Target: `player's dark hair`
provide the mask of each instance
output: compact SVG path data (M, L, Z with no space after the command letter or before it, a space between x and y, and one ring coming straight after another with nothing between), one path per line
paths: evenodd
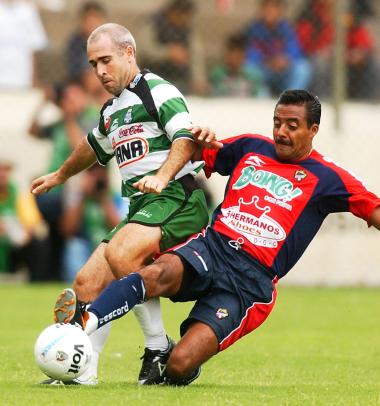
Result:
M321 104L317 96L315 96L310 92L306 90L287 90L282 92L277 102L276 107L281 104L282 105L305 105L307 116L307 124L309 128L314 124L320 124L321 110Z

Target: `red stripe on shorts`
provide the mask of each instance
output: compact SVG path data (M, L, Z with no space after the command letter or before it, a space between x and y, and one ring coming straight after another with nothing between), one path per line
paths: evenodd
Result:
M276 300L277 293L275 287L272 296L272 300L268 303L261 303L255 302L252 306L248 308L245 315L241 321L240 325L234 330L225 338L220 342L219 347L219 351L223 351L239 339L259 327L266 319L269 315L272 310ZM274 284L277 282L273 280Z

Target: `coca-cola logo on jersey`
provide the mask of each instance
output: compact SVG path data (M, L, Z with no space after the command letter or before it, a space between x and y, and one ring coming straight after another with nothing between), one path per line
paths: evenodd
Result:
M119 137L121 138L134 135L140 133L144 133L143 124L138 124L128 127L119 129Z

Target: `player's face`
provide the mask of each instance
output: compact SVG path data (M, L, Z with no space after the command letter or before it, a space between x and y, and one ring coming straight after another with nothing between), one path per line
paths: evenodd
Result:
M96 74L105 89L110 93L114 95L119 95L134 77L138 71L132 46L127 46L126 49L121 49L117 48L108 35L102 35L97 40L90 43L87 50L89 62L93 67Z
M319 127L316 123L309 128L307 124L306 110L304 105L283 105L279 104L276 108L274 114L273 136L276 154L280 160L295 161L305 159L310 153L312 149L312 140L318 131Z

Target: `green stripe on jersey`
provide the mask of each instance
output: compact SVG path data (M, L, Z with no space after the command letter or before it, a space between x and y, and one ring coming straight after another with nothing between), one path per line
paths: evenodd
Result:
M158 85L165 84L171 85L171 83L163 79L158 79L158 78L156 79L148 79L147 82L150 89L151 90Z
M188 113L188 110L186 105L183 99L178 97L179 98L173 98L168 100L161 105L159 109L159 117L162 124L164 128L166 125L176 114L185 112Z
M157 137L147 139L149 146L149 151L150 153L159 151L170 150L172 144L169 139L168 139L166 134L163 134Z
M173 137L173 141L179 138L186 138L192 140L193 140L193 138L192 134L188 131L181 129L175 133Z
M101 165L105 165L112 159L114 155L108 154L103 150L103 149L98 143L93 133L89 133L87 136L88 143L89 143L95 153L97 160Z

